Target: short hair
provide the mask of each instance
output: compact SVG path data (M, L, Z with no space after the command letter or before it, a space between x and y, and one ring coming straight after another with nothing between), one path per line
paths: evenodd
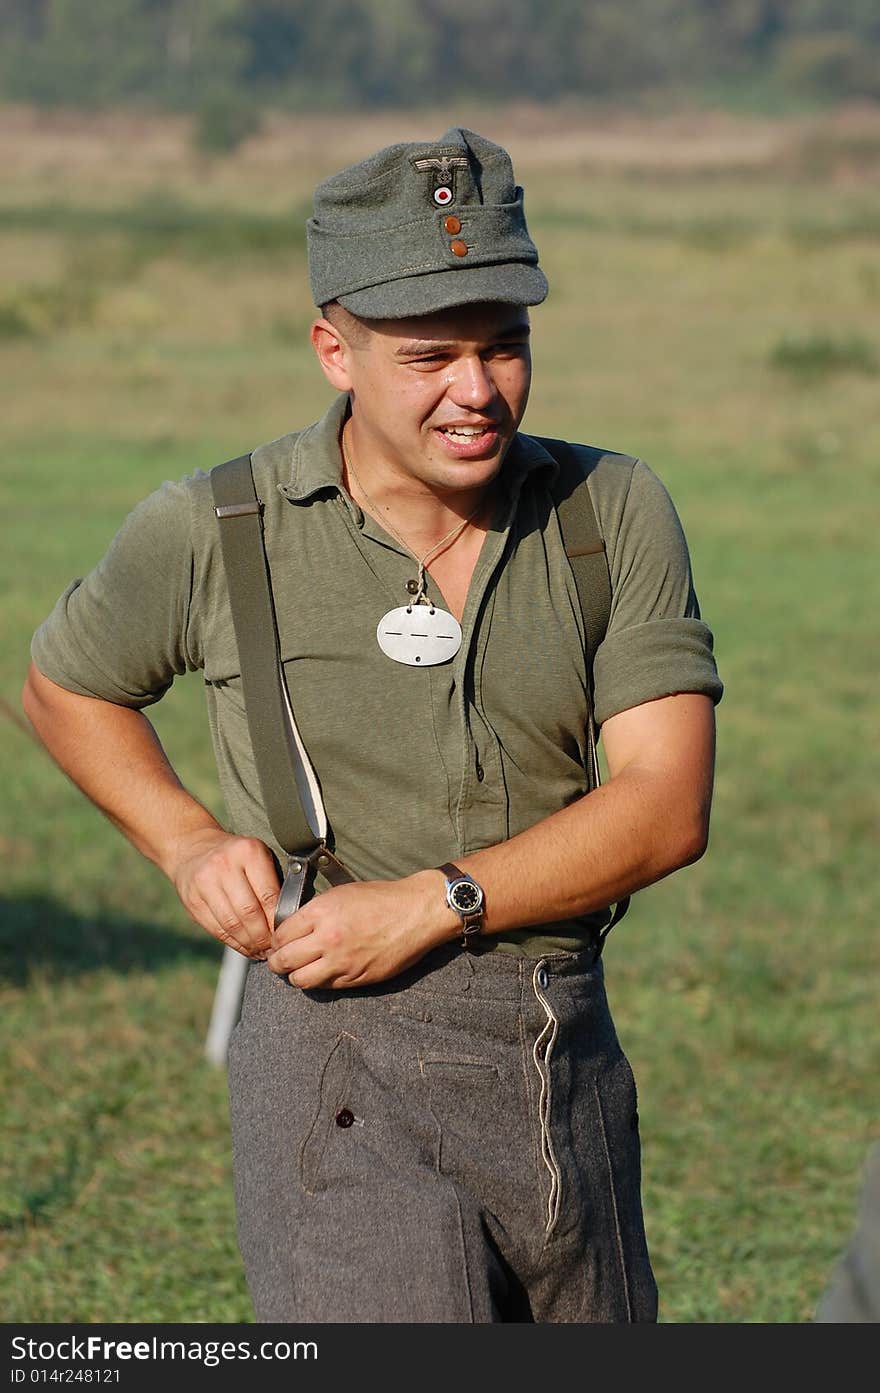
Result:
M368 337L368 331L364 322L345 308L338 300L332 300L321 306L321 313L348 342L356 347L362 347L366 344Z

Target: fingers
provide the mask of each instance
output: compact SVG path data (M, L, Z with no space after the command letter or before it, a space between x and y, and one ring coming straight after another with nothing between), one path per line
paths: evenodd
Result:
M198 853L186 867L179 890L181 898L191 917L221 942L252 958L265 959L271 947L271 934L275 908L280 888L274 862L267 847L256 839L223 834L207 849Z
M267 966L280 975L286 975L292 984L303 989L351 986L361 975L353 948L361 935L357 924L341 924L327 913L327 895L312 901L282 923L273 935L273 949L267 959Z
M277 948L300 939L314 932L318 925L314 920L313 903L302 907L293 914L284 920L273 930L272 939L273 945Z
M350 981L337 975L330 975L322 959L318 959L314 962L287 974L289 982L302 990L313 990L319 988L340 988L352 985Z
M421 881L415 890L408 888L416 908L410 906L401 882L361 882L330 887L284 920L274 932L267 964L272 971L287 976L293 985L307 990L319 987L346 988L384 980L421 957L432 942L433 929L423 930L421 906L425 891ZM436 889L431 879L431 895Z
M309 914L302 909L282 923L273 933L270 951L267 960L267 965L276 973L289 975L322 958L323 950Z
M204 899L195 902L190 909L191 917L222 943L252 958L264 959L270 945L268 935L264 932L261 939L259 935L255 935L228 898L219 891L214 891L210 900Z
M218 888L211 909L220 927L225 941L247 955L265 957L271 946L271 933L266 921L264 909L254 888L245 873L242 871Z
M310 988L331 985L328 979L328 969L322 953L309 942L301 946L297 945L298 950L291 955L287 949L284 962L279 962L277 954L267 959L267 965L280 975L286 975L292 984L301 988ZM273 958L277 965L273 967Z

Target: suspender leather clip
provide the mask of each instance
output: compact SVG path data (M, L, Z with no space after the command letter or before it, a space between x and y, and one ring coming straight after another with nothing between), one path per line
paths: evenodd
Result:
M275 913L273 927L277 928L282 921L294 914L300 906L307 881L319 871L332 886L354 881L356 878L322 841L308 853L290 855Z

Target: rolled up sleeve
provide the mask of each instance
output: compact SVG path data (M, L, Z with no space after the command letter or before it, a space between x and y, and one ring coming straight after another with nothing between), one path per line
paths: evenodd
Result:
M712 631L702 619L693 584L688 547L679 517L665 487L643 461L636 461L624 505L615 529L606 529L615 536L608 555L613 597L607 633L594 658L594 701L596 721L601 725L608 717L648 701L683 692L702 693L717 703L724 692L714 659Z
M596 654L594 673L596 696L596 719L599 724L621 711L651 700L681 692L697 692L710 696L715 703L720 700L723 690L713 655L713 636L707 625L697 618L657 620L629 628L607 638Z

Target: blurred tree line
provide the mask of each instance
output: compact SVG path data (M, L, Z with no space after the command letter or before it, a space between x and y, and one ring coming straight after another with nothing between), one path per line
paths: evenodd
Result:
M877 0L0 0L0 100L97 107L126 102L144 107L213 112L220 143L245 133L254 113L267 106L338 108L438 103L466 95L486 100L637 99L644 92L673 88L725 91L773 90L816 101L880 97L880 5Z

